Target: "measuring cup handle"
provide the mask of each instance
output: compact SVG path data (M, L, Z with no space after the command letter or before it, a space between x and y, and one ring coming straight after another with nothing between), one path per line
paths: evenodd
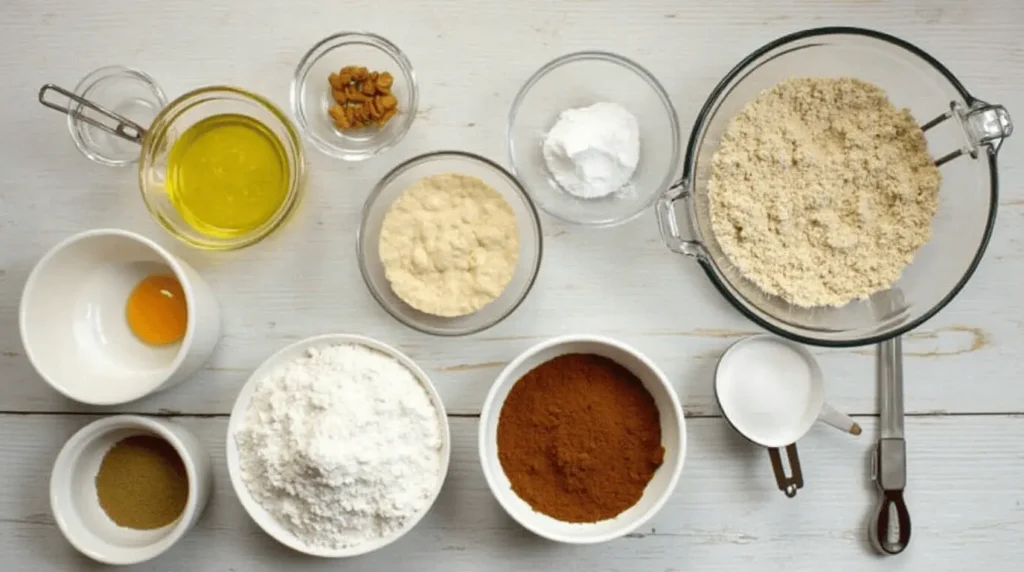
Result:
M817 419L844 432L857 436L862 433L861 427L850 417L826 403L824 403Z
M782 448L769 448L768 451L770 458L772 467L778 487L782 490L787 497L792 498L796 496L798 490L803 487L803 480L796 445L795 443ZM781 453L785 449L791 473L788 477L782 461Z

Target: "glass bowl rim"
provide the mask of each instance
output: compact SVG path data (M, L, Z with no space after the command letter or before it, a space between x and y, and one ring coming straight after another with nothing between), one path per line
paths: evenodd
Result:
M529 77L516 94L508 112L506 130L507 156L512 173L517 177L521 177L520 169L515 158L516 150L512 134L518 113L527 94L544 76L562 66L580 61L601 61L618 65L644 80L660 99L668 116L668 121L672 134L672 150L669 162L671 166L659 184L651 192L651 196L640 203L634 211L625 216L594 222L581 221L568 218L544 206L543 202L538 201L539 208L549 215L562 222L593 228L608 228L618 226L636 219L655 203L662 193L666 192L675 179L682 152L681 146L682 136L678 114L667 91L653 73L638 63L624 56L609 51L597 50L584 50L564 54L544 64Z
M289 102L295 122L302 137L314 145L318 150L331 157L351 162L359 162L381 154L393 148L402 141L410 130L418 110L418 84L414 68L405 53L394 43L380 35L364 31L345 31L332 34L318 41L302 55L293 73L289 93ZM400 125L400 129L387 139L385 143L370 153L361 153L357 154L324 140L313 134L305 118L304 107L299 96L303 85L313 65L329 52L335 49L353 43L367 44L386 55L395 62L409 86L410 101L406 102L405 118Z
M138 169L138 184L143 202L152 218L171 235L189 246L203 250L218 251L238 250L261 242L283 225L298 206L305 177L305 156L301 140L293 123L282 110L267 98L242 88L226 85L210 85L191 90L174 99L162 109L146 129L143 139ZM260 105L281 122L295 151L295 160L291 167L294 171L294 184L289 184L289 191L281 208L274 214L274 220L265 227L241 238L222 242L207 242L197 241L182 235L159 214L146 196L144 178L144 172L151 163L150 155L159 142L163 141L163 134L172 126L177 115L190 108L198 98L211 94L231 94Z
M443 337L459 337L479 333L501 323L515 312L527 298L536 282L543 259L543 229L538 211L534 203L517 177L499 164L481 155L461 150L444 149L418 154L400 163L387 172L375 185L367 197L361 210L359 224L356 230L356 253L361 276L372 297L395 320L421 333ZM514 302L495 319L472 328L454 331L445 331L426 328L415 322L406 319L391 310L371 281L369 275L368 262L363 254L363 242L366 238L366 224L373 207L386 187L399 175L412 166L432 161L439 158L454 158L465 159L482 164L496 171L508 180L515 192L526 205L532 227L536 229L537 251L536 260L529 270L530 274L524 289Z
M962 290L977 269L986 250L993 232L998 208L998 173L996 155L990 146L987 155L990 178L989 211L984 231L975 254L964 274L943 298L919 316L879 333L847 339L828 339L799 334L787 328L778 326L747 307L748 303L739 293L734 295L732 286L721 277L715 265L706 254L706 249L701 241L702 253L696 257L701 267L717 291L742 315L769 332L799 343L821 347L841 348L865 346L880 343L907 333L922 325L947 306ZM916 56L940 73L969 105L980 101L969 93L957 77L941 62L917 46L892 35L866 28L838 26L829 26L802 30L782 36L761 46L742 59L715 85L696 116L687 145L682 178L675 184L692 196L693 188L692 179L696 169L697 147L703 139L707 124L717 111L717 105L733 81L745 75L753 64L773 50L809 38L846 35L863 37L886 42ZM691 226L695 218L692 198L687 200L687 209Z
M86 93L101 82L116 76L129 76L145 85L151 90L161 107L156 113L154 120L169 106L168 99L164 91L152 76L139 69L119 64L113 64L100 67L90 72L79 81L73 90L74 93L88 99L90 94ZM72 114L68 112L67 119L68 127L73 141L78 149L85 157L102 165L114 167L125 167L138 163L141 156L141 149L139 154L127 159L111 159L88 148L82 136L83 123Z

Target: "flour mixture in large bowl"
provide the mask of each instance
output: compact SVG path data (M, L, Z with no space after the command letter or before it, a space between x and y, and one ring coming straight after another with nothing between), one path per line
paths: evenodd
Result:
M920 49L897 38L869 30L850 28L823 28L796 33L770 43L743 60L716 87L696 120L685 159L683 179L658 202L657 215L668 248L696 258L719 291L742 313L770 331L800 342L829 346L852 346L878 342L915 328L948 304L959 292L979 264L994 225L997 202L996 156L1001 140L1013 131L1006 110L973 97L946 67ZM688 238L677 217L678 203L684 202L693 236Z

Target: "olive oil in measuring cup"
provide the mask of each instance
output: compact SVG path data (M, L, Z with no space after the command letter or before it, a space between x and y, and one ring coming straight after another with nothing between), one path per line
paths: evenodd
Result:
M229 238L248 234L262 226L278 212L289 194L290 170L287 153L281 141L268 127L251 117L239 114L223 114L207 117L187 128L173 144L168 155L166 189L170 201L186 223L202 234L220 238Z

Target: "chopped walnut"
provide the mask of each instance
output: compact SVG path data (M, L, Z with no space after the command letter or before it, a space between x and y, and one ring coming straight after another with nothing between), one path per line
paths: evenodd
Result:
M372 71L360 66L347 66L329 76L328 80L335 105L329 106L328 115L338 130L348 130L361 129L372 125L381 128L399 112L398 100L391 92L394 82L393 76L388 72Z

